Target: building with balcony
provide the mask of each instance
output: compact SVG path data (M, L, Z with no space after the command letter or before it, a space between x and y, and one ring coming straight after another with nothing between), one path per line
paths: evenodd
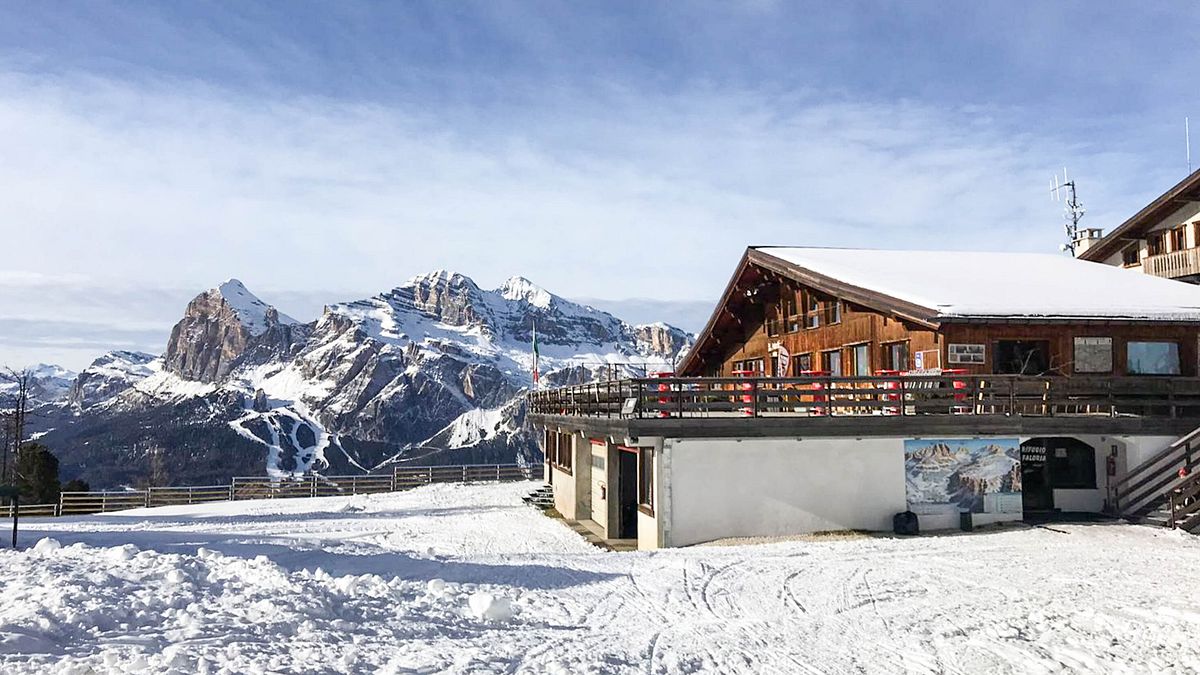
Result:
M1163 507L1171 490L1189 480L1176 472L1200 466L1191 431L1200 421L1200 288L1058 255L754 247L746 251L695 345L671 377L608 381L531 393L529 414L543 441L545 469L559 512L606 539L635 540L641 548L686 545L730 537L778 536L829 530L890 530L894 514L912 510L926 530L1070 513L1117 513L1141 519Z
M1142 209L1107 235L1100 238L1098 230L1089 230L1076 249L1077 256L1082 259L1139 271L1147 274L1196 284L1200 282L1200 170L1193 173Z

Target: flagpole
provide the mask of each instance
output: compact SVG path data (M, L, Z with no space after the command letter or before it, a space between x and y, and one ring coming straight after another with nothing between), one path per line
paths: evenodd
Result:
M536 319L533 319L532 340L532 373L534 389L536 390L540 389L539 358L536 329Z

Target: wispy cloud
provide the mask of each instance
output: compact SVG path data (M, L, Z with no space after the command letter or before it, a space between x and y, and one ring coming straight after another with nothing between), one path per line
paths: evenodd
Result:
M1180 176L1181 168L1150 160L1130 119L1086 110L1042 124L1038 105L979 96L983 84L949 97L930 66L944 56L915 42L887 86L870 79L842 83L787 45L804 44L859 73L877 73L874 51L838 47L865 27L839 14L821 22L825 35L786 17L790 6L756 2L722 9L700 22L688 11L662 6L580 18L568 9L491 3L475 8L482 19L468 26L435 7L378 18L347 10L321 25L334 55L327 60L295 36L265 29L254 9L231 10L221 29L158 9L120 5L74 14L64 27L46 16L28 34L65 30L81 44L58 44L55 68L37 51L0 53L0 238L8 251L0 277L0 352L74 330L90 343L122 345L165 332L194 293L234 275L293 316L312 318L323 304L389 288L415 273L435 268L458 269L488 286L519 273L566 297L712 301L744 246L752 244L1054 250L1061 240L1059 211L1045 195L1050 173L1066 162L1077 172L1092 226L1113 226ZM871 12L880 35L889 35L887 21L942 21L923 9L903 17ZM619 68L605 69L613 41L631 31ZM1055 18L1018 32L1030 44L1047 39ZM119 36L153 33L126 62ZM969 64L945 64L943 75L979 80ZM371 35L399 45L389 50L358 43ZM1024 53L988 38L990 53ZM376 22L412 39L374 35ZM761 54L744 48L756 35L764 40ZM1026 75L1037 65L1012 57ZM983 45L982 28L965 33ZM184 64L191 52L209 57Z

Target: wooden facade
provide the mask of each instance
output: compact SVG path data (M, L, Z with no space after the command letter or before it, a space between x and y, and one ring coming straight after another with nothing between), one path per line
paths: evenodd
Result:
M938 317L935 310L924 308L799 268L750 248L728 285L719 306L679 369L680 376L770 376L799 377L806 375L861 376L895 371L950 370L971 374L1080 375L1122 376L1139 374L1197 376L1200 323L1135 320L1040 320L1036 318ZM1148 372L1146 364L1152 357L1155 363L1175 364L1164 372ZM781 368L780 355L786 353L787 368Z

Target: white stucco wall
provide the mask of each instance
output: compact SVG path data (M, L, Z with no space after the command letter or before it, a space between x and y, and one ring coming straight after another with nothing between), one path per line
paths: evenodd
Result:
M1126 462L1120 475L1138 466L1179 439L1175 436L1140 436L1138 437L1112 437L1125 444L1125 454Z
M571 473L552 465L553 477L552 483L556 510L566 518L573 520L585 519L591 516L590 443L576 434L571 434L573 460Z
M893 514L906 509L903 439L814 438L806 439L775 438L771 439L675 439L670 446L669 489L665 538L668 546L681 546L727 537L782 535L844 529L891 531Z
M576 506L576 494L574 476L552 465L553 478L552 483L555 508L563 517L573 520L577 519Z

